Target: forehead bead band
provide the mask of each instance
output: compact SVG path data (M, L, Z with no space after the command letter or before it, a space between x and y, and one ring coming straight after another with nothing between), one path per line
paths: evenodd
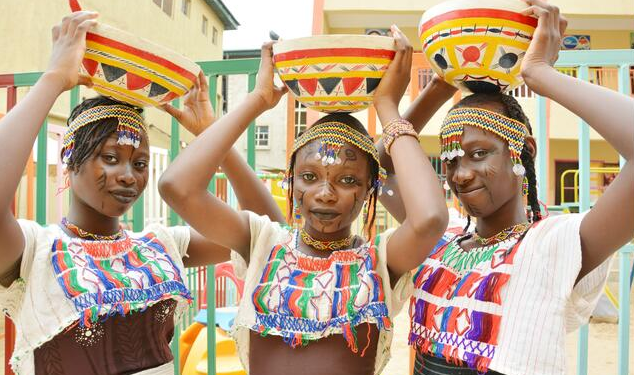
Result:
M342 147L347 143L351 144L372 157L376 162L379 167L379 179L373 183L373 187L377 188L381 194L383 182L387 177L386 171L380 166L379 155L377 150L371 138L353 129L349 126L341 122L334 121L330 122L326 122L311 126L296 140L292 151L291 158L299 149L315 139L319 139L321 141L318 152L313 156L317 160L321 160L322 166L340 164L343 162L339 157L339 153ZM288 188L288 180L290 177L290 167L287 171L285 180L282 183L282 187Z
M513 171L517 176L525 174L525 169L521 161L520 156L525 143L525 139L529 134L528 129L524 123L510 118L493 111L480 108L458 108L449 112L443 123L440 131L441 151L441 161L451 160L458 156L464 156L464 151L461 146L461 140L465 125L476 127L490 132L494 134L507 142L513 164Z
M117 130L118 144L123 145L131 145L138 149L141 139L141 135L145 130L143 119L139 113L130 107L122 105L104 105L94 107L81 112L70 124L64 136L63 149L63 161L66 165L70 159L75 146L75 139L76 133L79 129L96 121L108 118L116 118L118 122Z

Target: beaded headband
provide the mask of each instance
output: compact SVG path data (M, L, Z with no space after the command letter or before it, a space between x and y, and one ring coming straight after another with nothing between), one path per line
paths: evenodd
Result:
M449 112L443 123L440 131L441 145L441 160L451 160L458 156L464 156L464 151L461 146L461 140L465 125L477 127L493 133L507 142L513 164L513 171L516 175L520 176L525 174L525 169L522 164L520 156L525 143L525 139L529 134L528 129L524 123L510 118L493 111L480 108L458 108Z
M93 107L82 112L71 122L64 136L63 149L63 161L66 165L71 157L75 144L75 137L76 133L79 129L96 121L108 118L116 118L118 122L117 130L118 144L123 145L131 145L138 149L141 138L141 133L145 131L143 119L139 113L128 106L122 105L103 105Z
M291 159L299 149L315 139L320 139L321 143L318 151L314 156L316 160L321 159L322 166L340 164L343 162L339 157L339 152L346 142L351 144L372 157L376 162L379 167L378 178L373 184L373 188L377 188L381 195L383 183L387 177L385 169L381 167L378 152L371 138L357 131L344 123L335 121L316 124L312 126L300 136L296 140L291 155ZM282 187L287 189L289 180L291 177L289 164L285 178L282 182Z

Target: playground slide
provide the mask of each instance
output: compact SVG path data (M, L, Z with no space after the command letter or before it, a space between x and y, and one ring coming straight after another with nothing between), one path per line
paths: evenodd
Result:
M207 327L205 323L207 319L206 310L201 310L196 318L195 322L183 332L180 338L180 353L181 375L199 375L208 374ZM238 357L236 343L227 333L237 312L237 308L218 308L216 311L217 322L220 327L216 327L216 375L246 375L246 371L244 370Z

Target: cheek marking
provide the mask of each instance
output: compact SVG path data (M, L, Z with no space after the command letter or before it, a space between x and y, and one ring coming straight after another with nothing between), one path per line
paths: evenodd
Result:
M299 195L300 194L298 198L298 203L299 207L303 207L303 201L305 193L305 191L298 190Z
M100 191L104 190L106 186L106 173L104 169L102 167L101 171L101 175L97 178L96 183L99 190Z

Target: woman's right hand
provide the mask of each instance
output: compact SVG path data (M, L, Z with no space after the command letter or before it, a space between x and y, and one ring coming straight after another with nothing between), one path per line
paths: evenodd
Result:
M374 97L373 102L382 123L386 125L388 121L399 116L398 111L398 106L410 82L412 59L413 49L409 41L396 25L392 25L391 30L395 43L396 53L394 58L387 69L374 93Z
M250 95L256 98L264 107L264 111L275 107L282 97L288 90L287 85L277 86L273 80L275 75L273 67L273 41L262 44L262 56L260 62L260 69L258 69L258 75L255 84L255 88L251 91Z
M261 50L261 62L257 76L255 88L250 94L257 98L264 107L265 110L275 107L282 97L289 89L284 85L280 86L275 85L274 80L274 67L272 57L273 56L272 45L276 42L271 41L263 44Z
M79 74L80 67L86 48L86 34L89 29L97 24L96 18L99 16L96 12L80 11L64 17L61 23L52 28L52 38L53 44L51 56L45 75L56 78L59 82L63 91L68 90L79 84L90 86L91 82L88 76Z

